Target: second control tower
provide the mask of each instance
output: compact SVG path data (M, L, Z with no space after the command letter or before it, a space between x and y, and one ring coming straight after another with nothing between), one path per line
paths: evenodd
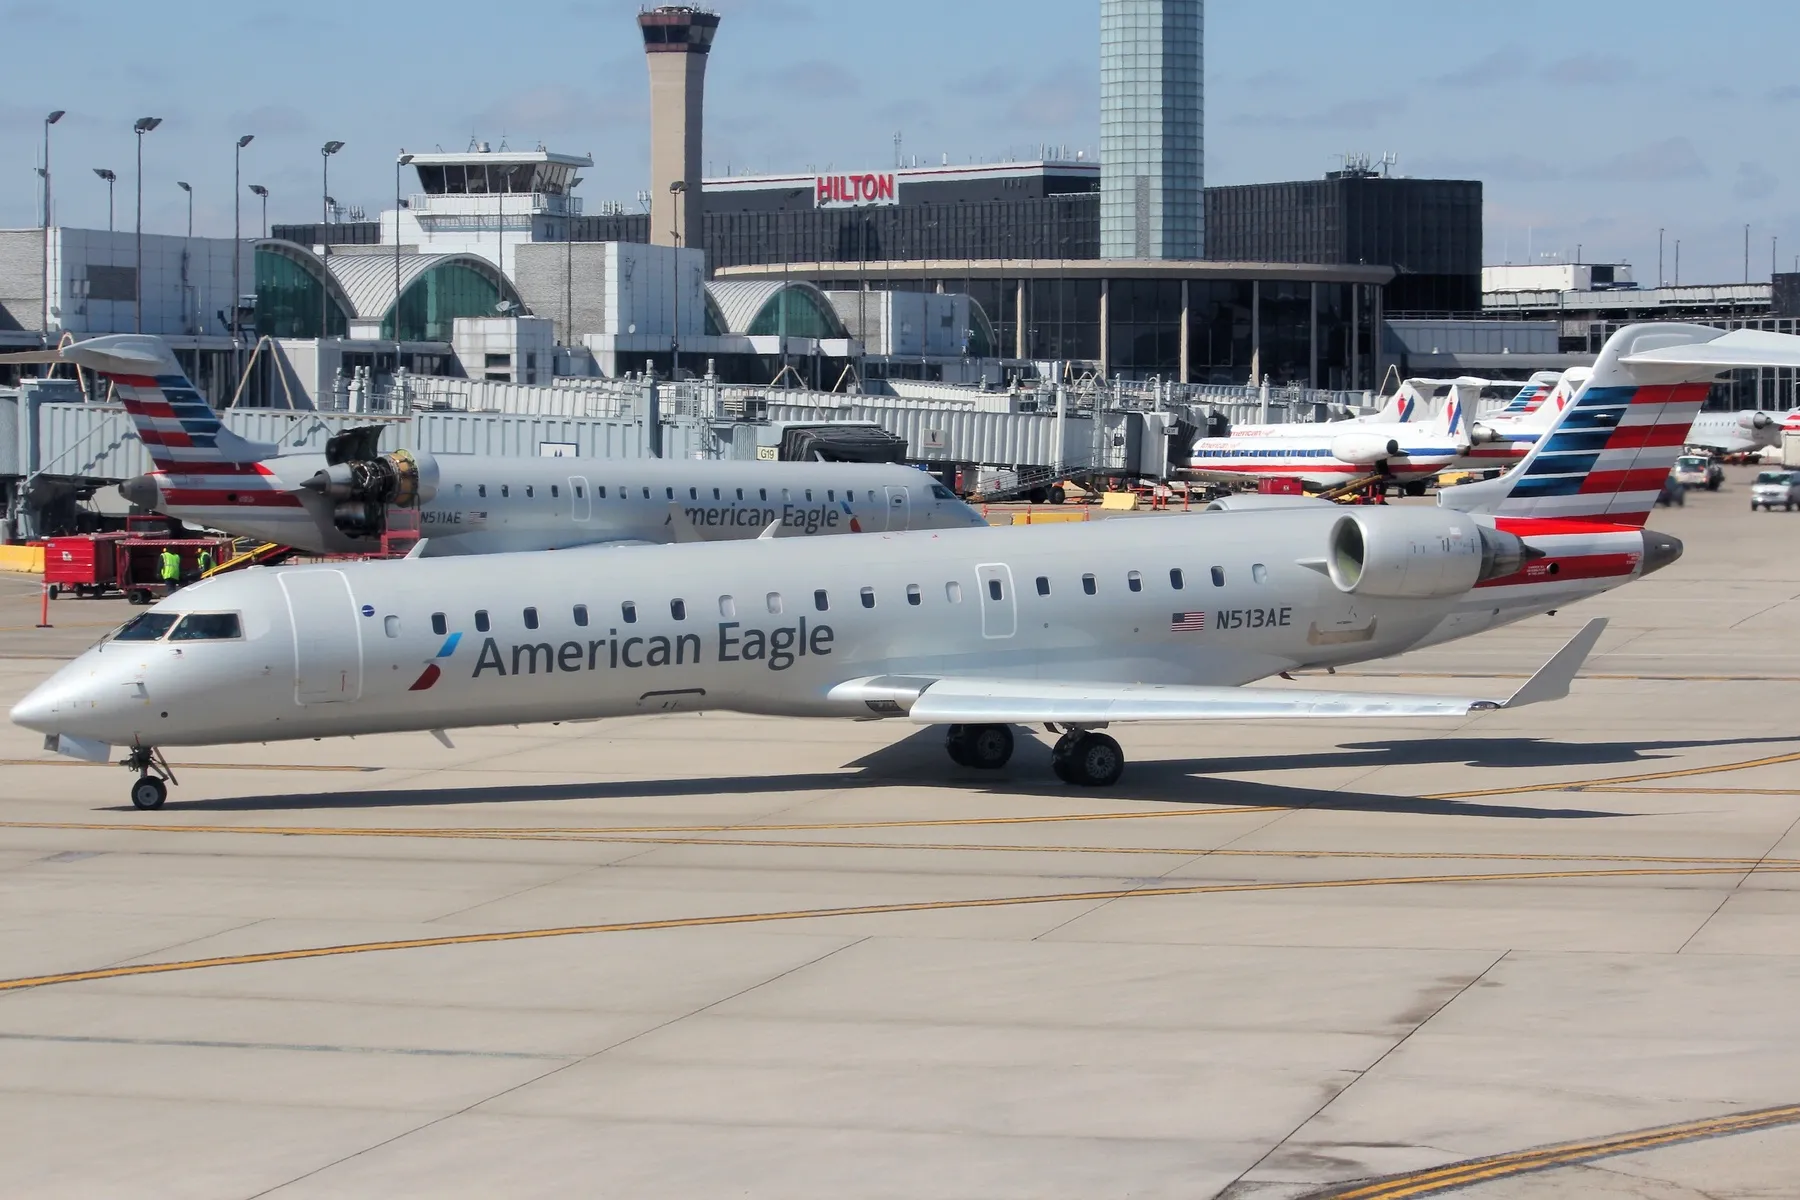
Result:
M651 111L650 178L650 243L700 247L703 209L702 180L703 90L706 61L720 20L716 13L688 6L663 6L638 14L649 70Z

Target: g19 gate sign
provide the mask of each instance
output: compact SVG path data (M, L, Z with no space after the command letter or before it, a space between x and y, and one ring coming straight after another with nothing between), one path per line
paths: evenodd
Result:
M815 177L815 208L832 208L897 205L896 175L890 172L840 175L819 175Z

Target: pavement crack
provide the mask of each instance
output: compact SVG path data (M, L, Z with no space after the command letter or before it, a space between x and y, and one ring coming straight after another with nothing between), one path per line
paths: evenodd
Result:
M1719 914L1730 901L1741 892L1743 885L1755 876L1756 872L1767 864L1770 858L1800 824L1800 816L1796 816L1770 844L1756 862L1749 867L1725 893L1719 903L1693 931L1674 953L1681 954Z

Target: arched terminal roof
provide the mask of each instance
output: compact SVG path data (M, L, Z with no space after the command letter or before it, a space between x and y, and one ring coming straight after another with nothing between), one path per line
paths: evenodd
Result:
M782 331L782 311L786 310L786 332L788 336L820 339L849 337L848 333L826 296L814 285L801 281L765 280L714 280L705 285L711 309L715 309L722 333L749 335L779 335Z

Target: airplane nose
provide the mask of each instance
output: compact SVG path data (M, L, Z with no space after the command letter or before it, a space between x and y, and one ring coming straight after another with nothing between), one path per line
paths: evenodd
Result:
M120 494L129 504L146 509L156 509L160 502L160 489L153 475L146 474L137 476L125 481L119 485Z
M1646 575L1670 565L1681 557L1684 550L1683 543L1675 537L1646 529L1640 535L1643 541L1642 574Z
M48 686L39 686L13 706L9 715L13 723L38 732L47 733L57 732L53 727L56 708L51 690Z

